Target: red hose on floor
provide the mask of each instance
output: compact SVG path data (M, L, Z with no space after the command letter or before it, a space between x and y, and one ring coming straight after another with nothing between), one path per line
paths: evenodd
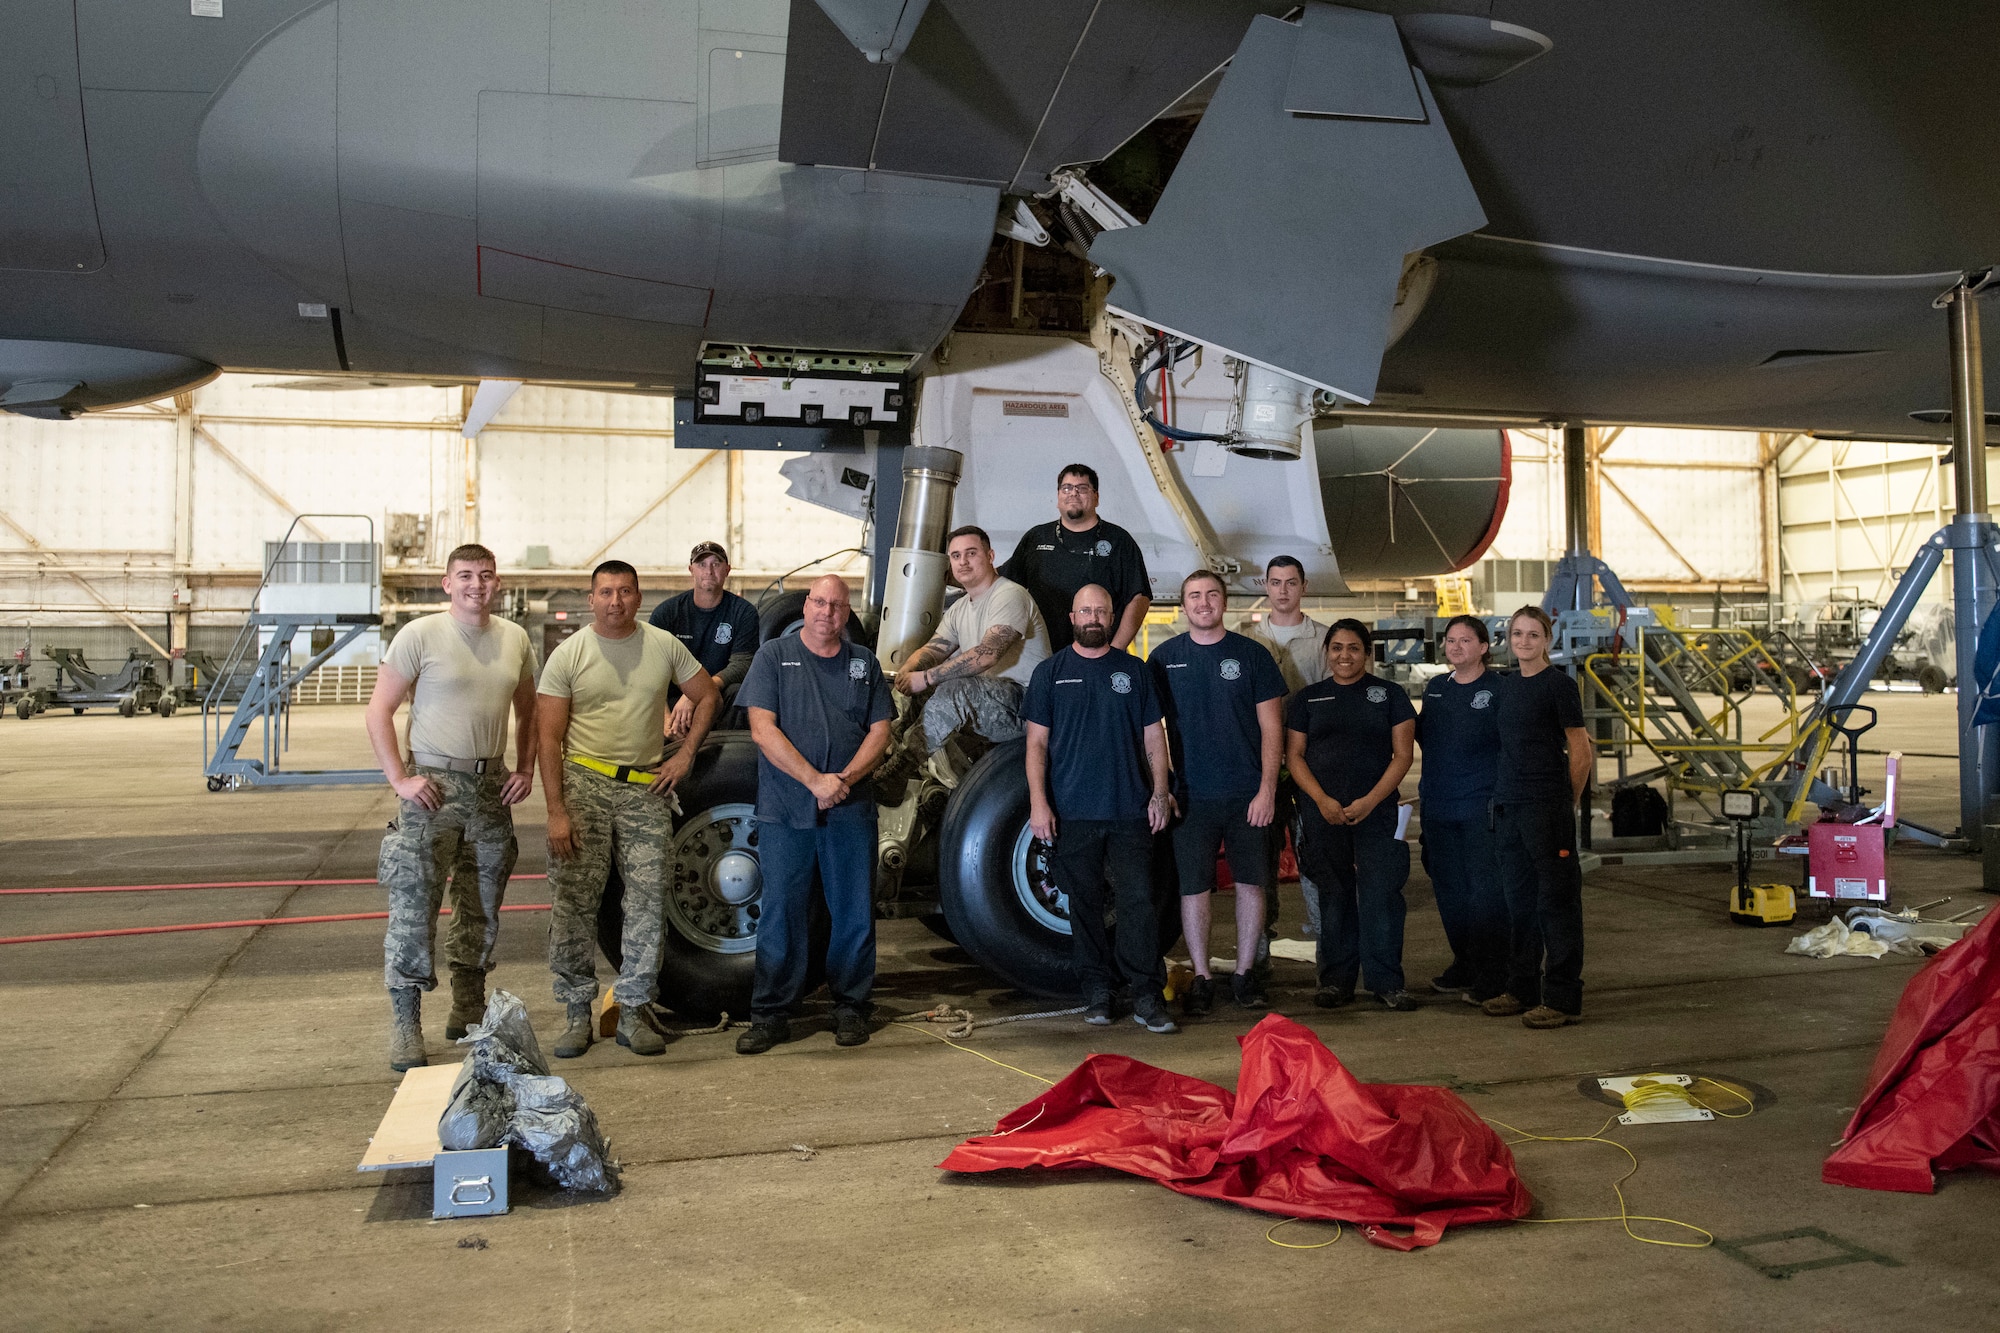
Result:
M0 945L5 945L236 928L388 919L388 912L364 913L192 923L6 937L0 937ZM504 905L498 910L505 912L548 911L550 904ZM451 908L442 908L439 915L451 915Z
M0 888L0 896L88 893L99 893L277 887L356 886L377 884L378 880L370 877L347 879L296 879L253 881L227 881L128 885L31 887L27 888ZM511 875L510 880L542 880L548 877L544 874Z

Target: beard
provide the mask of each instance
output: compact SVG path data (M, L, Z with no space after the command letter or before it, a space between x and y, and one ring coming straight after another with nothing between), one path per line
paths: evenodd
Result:
M1077 644L1085 648L1094 649L1107 646L1111 636L1108 628L1102 625L1087 625L1075 629L1074 639Z
M1060 507L1059 511L1063 517L1073 522L1081 520L1087 513L1086 507L1080 503Z

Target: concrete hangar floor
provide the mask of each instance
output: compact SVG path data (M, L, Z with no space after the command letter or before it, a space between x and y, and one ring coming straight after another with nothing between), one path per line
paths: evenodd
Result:
M1309 964L1279 960L1272 994L1278 1010L1309 1025L1364 1080L1448 1084L1485 1116L1549 1136L1591 1133L1609 1110L1579 1095L1581 1077L1669 1068L1745 1080L1769 1091L1771 1103L1746 1120L1613 1128L1643 1164L1626 1188L1633 1212L1686 1219L1732 1245L1685 1250L1633 1243L1616 1223L1455 1227L1435 1249L1399 1255L1350 1235L1326 1250L1285 1250L1265 1240L1272 1219L1103 1171L954 1178L934 1168L950 1147L1040 1091L1030 1079L902 1028L845 1051L813 1020L793 1044L749 1060L722 1037L683 1037L652 1061L605 1042L561 1070L590 1101L627 1170L621 1196L585 1204L517 1183L511 1215L433 1223L427 1183L385 1183L354 1168L390 1097L379 921L247 928L0 947L0 1330L186 1328L855 1329L1613 1328L1644 1319L1689 1328L1992 1328L2000 1294L1992 1251L2000 1178L1947 1176L1934 1197L1843 1190L1819 1180L1913 963L1785 956L1786 931L1735 928L1724 915L1725 869L1604 869L1587 880L1587 1023L1547 1034L1439 998L1415 1014L1313 1009ZM380 788L207 794L197 768L199 719L56 715L0 725L0 887L371 876L391 797ZM379 891L365 886L0 897L0 935L379 910ZM1005 1063L1057 1078L1092 1051L1118 1052L1231 1085L1246 1017L1225 1005L1175 1038L1063 1020L984 1029L968 1043ZM1044 1006L1008 992L915 921L883 925L881 1001L902 1014L948 1000L987 1015ZM1601 1144L1523 1143L1513 1150L1543 1218L1615 1214L1611 1183L1629 1163ZM537 913L507 917L495 983L523 996L541 1033L556 1026ZM1973 862L1901 850L1890 858L1895 901L1982 904ZM1889 695L1874 742L1937 755L1952 752L1952 699ZM299 766L367 763L358 708L298 709L294 751ZM1912 818L1955 822L1953 761L1911 758L1905 804ZM1409 971L1420 983L1444 964L1444 945L1421 869L1410 882ZM540 795L521 809L522 874L543 869ZM449 1058L436 999L426 1015L433 1059ZM1284 934L1296 937L1302 916L1296 885L1284 888ZM1300 1224L1277 1238L1318 1242L1330 1229ZM546 902L541 881L524 881L512 901Z

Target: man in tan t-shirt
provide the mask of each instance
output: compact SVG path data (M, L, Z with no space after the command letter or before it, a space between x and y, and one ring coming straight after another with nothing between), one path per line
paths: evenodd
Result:
M946 545L954 579L966 593L946 610L932 639L904 662L891 683L898 692L912 696L930 695L923 704L921 737L926 751L935 751L964 725L994 744L1023 736L1020 712L1023 693L1037 665L1051 655L1050 637L1041 613L1026 587L996 573L988 534L970 524L952 531ZM901 753L915 752L907 742Z
M395 635L380 667L365 719L372 748L399 801L398 815L381 844L377 875L388 896L390 919L385 938L385 976L395 1020L391 1046L391 1068L401 1070L427 1063L421 1030L420 995L436 986L432 957L439 911L449 877L453 912L446 948L454 998L445 1036L454 1041L482 1017L501 905L518 852L510 809L532 791L536 748L534 663L528 636L520 626L490 614L499 583L494 555L481 545L466 545L451 551L442 585L449 599L447 612L416 618ZM411 701L407 752L398 745L393 715L406 697ZM504 760L509 712L515 716L516 765L509 771Z
M567 1005L567 1027L553 1048L558 1058L583 1055L592 1041L591 1006L599 990L595 970L598 910L614 856L623 882L622 958L613 996L621 1008L616 1041L642 1056L662 1053L665 1041L643 1016L655 996L664 942L665 868L673 787L688 773L720 706L720 688L673 633L636 621L640 598L637 572L623 561L606 561L593 571L589 596L593 624L564 641L549 657L538 690L539 755L548 809L549 879L552 901L549 952L555 995ZM695 705L685 739L670 757L662 757L668 694L675 684Z

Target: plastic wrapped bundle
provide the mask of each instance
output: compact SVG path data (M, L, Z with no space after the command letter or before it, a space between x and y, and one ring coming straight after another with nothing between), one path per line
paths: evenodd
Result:
M439 1124L440 1143L448 1150L491 1148L504 1143L523 1147L545 1166L560 1187L614 1193L619 1187L617 1168L593 1113L579 1094L561 1077L550 1075L521 1000L505 991L494 991L482 1021L460 1043L472 1047Z
M619 1189L618 1171L593 1113L578 1093L558 1076L514 1075L511 1083L514 1105L507 1140L526 1148L548 1169L561 1187L612 1193Z
M460 1151L494 1148L506 1141L514 1108L513 1098L504 1085L476 1077L472 1060L462 1065L445 1110L439 1120L438 1133L440 1144L445 1150Z

